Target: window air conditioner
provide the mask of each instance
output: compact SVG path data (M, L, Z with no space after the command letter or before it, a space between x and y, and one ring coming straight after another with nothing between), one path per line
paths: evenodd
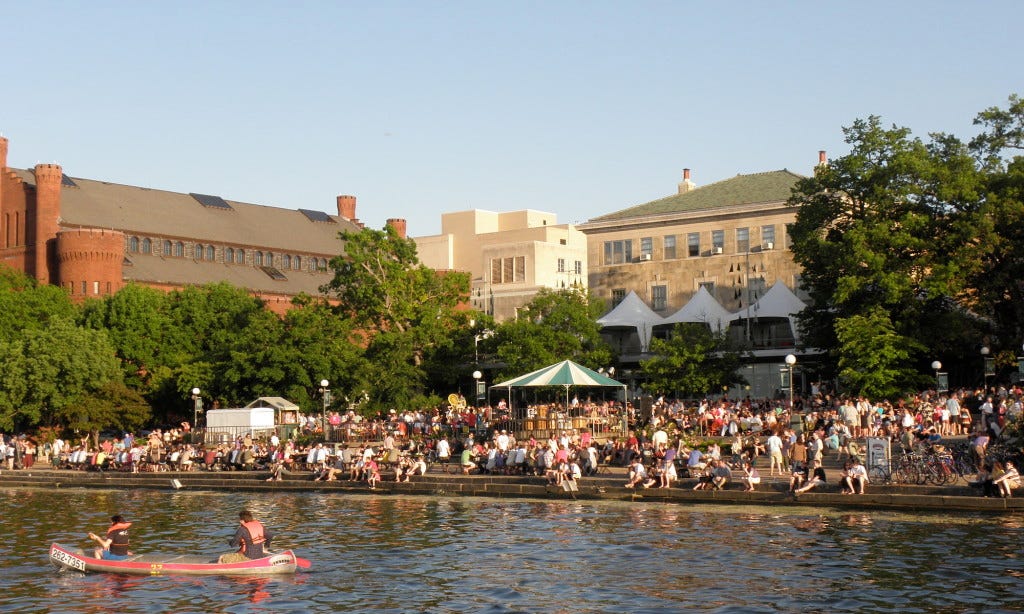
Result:
M773 250L774 246L774 242L765 242L763 246L764 251L765 250Z
M651 254L641 254L639 258L640 261L650 261L652 257Z
M713 254L718 255L722 254L723 252L723 248L721 247L714 247L712 251Z

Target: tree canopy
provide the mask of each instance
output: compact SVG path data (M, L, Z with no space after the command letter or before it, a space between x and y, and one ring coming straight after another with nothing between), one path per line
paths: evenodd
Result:
M713 333L705 324L689 323L676 324L668 339L652 339L650 349L652 357L642 361L641 365L647 380L647 391L683 398L699 397L714 391L737 384L747 384L746 380L738 371L743 357L738 349L733 347L725 333Z

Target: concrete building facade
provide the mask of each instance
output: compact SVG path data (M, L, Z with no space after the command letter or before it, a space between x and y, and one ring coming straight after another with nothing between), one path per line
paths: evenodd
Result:
M587 286L587 237L571 224L558 224L555 214L527 209L501 213L475 209L442 214L442 234L415 238L421 263L436 270L456 270L470 273L472 281L470 305L500 321L515 317L519 309L528 303L542 288L557 289Z

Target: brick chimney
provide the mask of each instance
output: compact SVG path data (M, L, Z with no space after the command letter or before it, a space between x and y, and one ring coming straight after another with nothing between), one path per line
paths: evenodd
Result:
M689 168L685 168L683 171L683 181L678 184L678 193L681 194L685 193L694 189L697 187L691 180L691 172Z
M6 137L0 136L0 170L4 170L7 166L8 140Z
M349 195L339 195L337 198L337 203L338 215L343 218L350 220L356 220L356 197Z
M62 175L62 167L56 164L37 164L34 169L36 187L34 231L34 275L41 283L50 284L58 282L56 271L50 268L55 264L56 252L55 244L59 225Z
M407 236L407 222L405 219L395 218L391 218L387 220L387 225L393 228L400 238L405 239Z
M825 150L819 150L818 154L819 156L818 164L821 165L826 165L828 161L827 159L827 155Z

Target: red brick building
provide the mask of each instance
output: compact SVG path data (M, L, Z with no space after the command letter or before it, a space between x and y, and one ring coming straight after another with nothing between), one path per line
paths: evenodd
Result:
M277 313L287 310L293 297L301 293L320 295L319 287L331 278L327 261L344 251L338 232L363 228L356 216L355 196L337 196L337 215L306 209L293 210L226 200L217 196L171 192L67 176L58 164L40 164L31 169L16 169L7 167L8 140L0 136L0 261L43 282L64 287L74 299L111 295L129 281L167 290L190 285L224 281L249 290ZM388 220L404 236L405 220Z

